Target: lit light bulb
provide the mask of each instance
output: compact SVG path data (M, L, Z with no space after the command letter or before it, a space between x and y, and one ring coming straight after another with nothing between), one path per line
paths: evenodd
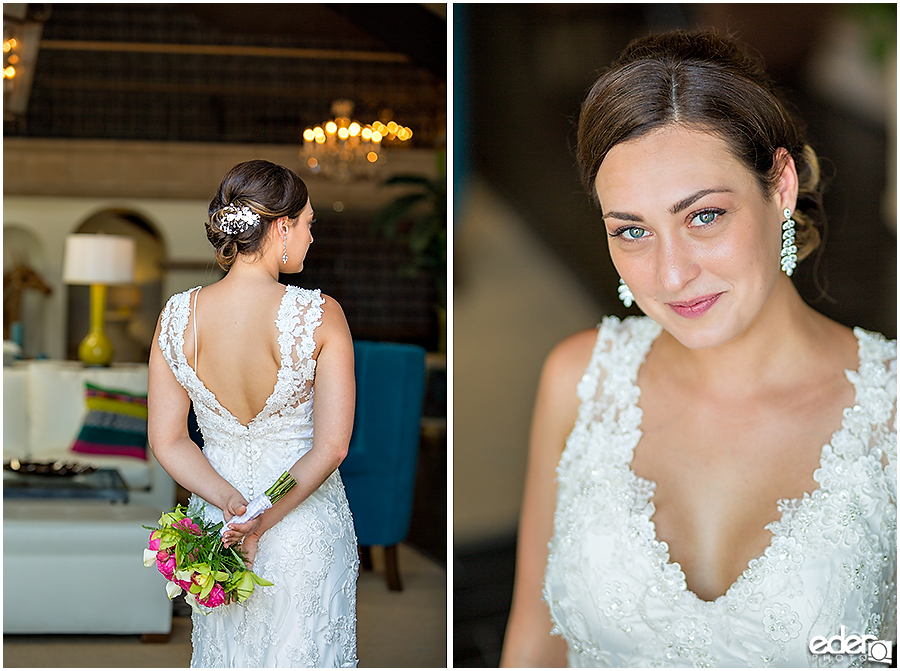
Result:
M337 126L335 122L329 120L325 126L325 131L327 134L332 135L337 131Z
M308 128L303 132L303 137L306 142L312 142L315 140L316 134L313 129Z
M340 128L337 132L338 138L342 140L347 140L350 134L349 130L346 128Z
M376 152L372 151L369 151L366 156L367 160L371 163L373 163L377 162L378 158L378 156Z
M349 127L349 135L355 137L359 135L361 131L360 125L356 122L352 122Z

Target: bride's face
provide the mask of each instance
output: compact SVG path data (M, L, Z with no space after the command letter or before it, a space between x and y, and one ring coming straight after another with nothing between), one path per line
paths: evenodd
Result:
M291 273L301 272L309 246L313 243L312 226L314 219L314 211L309 200L296 220L284 224L287 228L286 249L288 259L285 268L282 272Z
M639 307L686 346L697 350L727 343L746 331L763 311L778 283L791 281L780 271L783 208L794 208L796 197L796 173L789 157L774 195L768 199L751 171L730 153L724 141L713 134L670 125L640 138L615 145L601 164L595 182L614 266L632 292Z

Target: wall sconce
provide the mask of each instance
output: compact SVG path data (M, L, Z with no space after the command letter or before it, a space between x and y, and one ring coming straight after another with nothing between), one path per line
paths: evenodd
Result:
M25 3L3 3L3 65L2 72L4 120L15 120L24 118L29 100L41 38L43 23L50 16L50 5L36 5Z

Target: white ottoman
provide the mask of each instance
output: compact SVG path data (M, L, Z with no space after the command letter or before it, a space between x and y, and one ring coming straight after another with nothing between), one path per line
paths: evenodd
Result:
M142 525L154 527L162 511L139 505L73 500L27 500L5 499L3 506L3 630L5 634L35 634L40 633L143 634L153 638L171 633L172 605L165 593L165 580L156 569L144 567L142 553L150 534Z

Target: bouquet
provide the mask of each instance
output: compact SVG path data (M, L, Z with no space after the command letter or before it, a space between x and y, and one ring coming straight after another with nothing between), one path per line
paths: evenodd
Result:
M171 511L163 513L156 528L151 531L148 547L144 552L144 564L149 567L154 565L167 580L166 591L171 600L184 592L186 601L196 610L203 612L224 605L243 602L252 595L256 585L269 586L274 584L260 577L247 568L244 557L234 546L225 549L222 541L224 523L209 523L199 516L191 517L183 506L178 505ZM229 523L243 523L256 517L283 497L297 482L286 471L270 489L250 502L244 515L232 519Z

